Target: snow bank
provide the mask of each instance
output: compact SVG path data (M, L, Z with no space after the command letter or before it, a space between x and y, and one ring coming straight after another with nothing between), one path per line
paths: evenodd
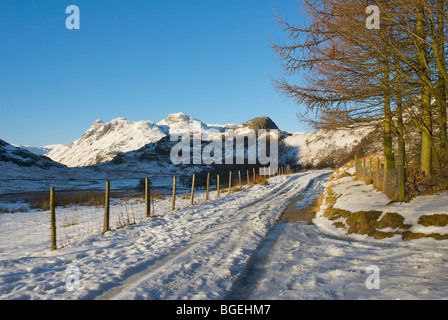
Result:
M444 245L448 244L448 240L438 240L434 239L434 235L443 237L448 235L448 225L442 226L425 226L418 223L421 217L435 214L448 215L448 192L445 192L432 195L419 196L414 198L408 202L391 202L389 198L384 194L374 189L372 185L367 185L364 181L356 180L354 176L333 179L327 183L323 204L314 222L319 228L326 232L335 236L356 240L368 240L369 236L365 235L351 234L347 234L347 228L336 227L334 223L344 223L345 219L340 218L334 221L328 220L325 216L325 212L329 207L327 201L330 190L337 199L332 207L336 209L345 210L352 213L361 212L382 212L377 221L380 221L386 214L390 213L397 214L404 218L402 225L410 225L405 229L383 228L378 230L384 232L405 232L427 236L433 236L429 238L414 239L413 241L435 245ZM374 241L389 242L403 241L401 235L397 235L384 239Z

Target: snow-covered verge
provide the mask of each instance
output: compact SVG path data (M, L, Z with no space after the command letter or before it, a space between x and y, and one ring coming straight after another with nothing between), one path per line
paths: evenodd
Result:
M416 240L387 244L377 241L351 240L330 235L314 225L294 223L280 225L270 235L275 241L275 245L269 249L269 254L262 257L252 269L257 270L250 281L251 285L246 289L248 293L240 296L241 299L258 300L371 300L436 300L448 298L448 263L446 254L448 247L440 243L436 246L420 244ZM368 270L377 270L373 274ZM259 252L263 255L263 247Z
M448 193L419 197L408 203L390 203L386 196L360 181L354 181L354 177L346 177L335 178L323 184L325 189L322 205L311 225L300 223L280 224L270 233L263 245L257 252L253 264L249 267L252 271L244 281L245 285L240 286L241 292L236 298L254 300L263 299L290 300L307 299L354 300L374 299L387 300L435 300L448 298L448 259L446 255L448 247L448 240L437 240L431 237L425 237L404 241L401 232L386 238L378 239L366 234L347 233L346 218L331 220L324 214L329 205L327 199L336 195L337 201L331 204L338 209L354 213L363 210L367 212L377 211L381 213L379 220L389 212L396 212L403 216L408 232L429 234L436 233L443 235L448 232L446 227L425 226L418 224L419 217L439 213L448 213ZM344 223L344 228L337 227L337 222ZM391 229L383 228L383 232L398 231ZM353 173L352 168L346 171Z
M314 222L322 229L336 236L348 237L355 240L367 240L371 237L388 243L412 240L437 246L441 242L448 245L448 204L448 191L431 195L424 195L415 197L408 202L393 202L384 194L374 189L373 185L367 185L363 180L357 180L353 175L353 167L347 170L340 170L327 184L324 194L323 204Z

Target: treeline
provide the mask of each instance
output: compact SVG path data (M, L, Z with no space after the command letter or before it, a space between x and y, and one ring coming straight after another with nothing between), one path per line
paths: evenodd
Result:
M306 106L299 116L310 122L317 128L334 128L352 126L381 126L385 168L398 168L400 191L399 200L405 200L405 185L412 159L413 173L422 177L421 181L430 182L445 177L448 160L447 115L447 92L448 78L446 57L447 51L447 0L378 0L374 2L361 0L304 0L301 10L306 19L302 25L294 25L280 16L277 21L288 37L284 43L273 43L274 48L288 77L274 81L276 88L283 94ZM408 145L418 145L418 157L411 157ZM296 75L301 75L300 82L290 79ZM384 170L384 180L388 180L389 170Z

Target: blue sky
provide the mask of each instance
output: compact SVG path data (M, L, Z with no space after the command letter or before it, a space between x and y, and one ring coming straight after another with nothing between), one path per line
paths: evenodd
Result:
M182 112L208 123L241 123L257 116L270 116L282 130L303 131L308 129L296 119L297 106L274 90L270 77L276 78L283 73L270 46L270 40L283 40L285 35L275 22L274 8L282 15L293 21L302 19L296 11L301 5L297 0L46 0L0 0L0 138L11 143L37 146L58 143L68 144L77 139L97 119L107 121L120 116L134 121L145 120L160 121L170 113ZM80 12L80 30L68 30L64 24L68 16L65 12L66 6L78 5Z

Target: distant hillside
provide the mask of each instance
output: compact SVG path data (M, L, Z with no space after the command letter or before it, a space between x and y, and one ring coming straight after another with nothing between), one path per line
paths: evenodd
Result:
M31 152L38 155L45 155L50 152L56 150L57 150L64 148L69 147L63 144L55 144L43 146L34 146L22 145L18 145L12 144L13 146L30 151Z
M374 127L362 127L357 129L347 128L335 130L320 130L312 132L294 133L285 137L282 142L284 145L284 152L281 156L284 163L294 163L307 168L316 168L331 167L335 168L341 166L346 162L352 160L355 154L361 156L364 154L378 151L381 146L381 140L375 138L377 132Z
M13 164L20 167L35 167L43 169L54 167L59 167L61 168L65 166L52 160L45 156L38 155L25 149L14 146L0 139L0 164L4 164L6 163Z
M173 147L178 145L179 141L171 141L170 135L181 135L188 134L194 129L201 128L203 133L200 153L213 142L219 141L226 150L222 138L226 131L232 129L237 136L246 134L252 129L276 129L277 125L268 117L259 117L240 124L207 124L181 113L169 114L165 119L157 123L146 121L133 122L122 118L118 118L106 123L100 120L95 121L81 137L70 145L57 147L44 156L33 153L25 149L16 147L0 140L0 193L47 190L51 186L55 186L59 189L103 189L105 179L113 179L113 188L134 188L141 177L150 177L153 185L160 186L167 186L171 184L173 174L179 177L181 185L188 186L192 174L196 173L198 186L209 172L215 177L218 173L227 178L229 171L241 170L245 174L246 170L263 166L258 162L254 165L249 165L247 159L249 152L257 151L248 149L244 146L244 164L225 165L225 151L222 156L222 164L195 164L197 148L190 147L190 164L174 164L170 156ZM278 159L280 167L289 165L291 169L336 167L353 158L355 153L359 156L378 150L382 140L376 136L380 130L367 129L343 129L335 131L320 131L300 133L289 133L282 130L278 148ZM238 148L234 140L234 157Z

